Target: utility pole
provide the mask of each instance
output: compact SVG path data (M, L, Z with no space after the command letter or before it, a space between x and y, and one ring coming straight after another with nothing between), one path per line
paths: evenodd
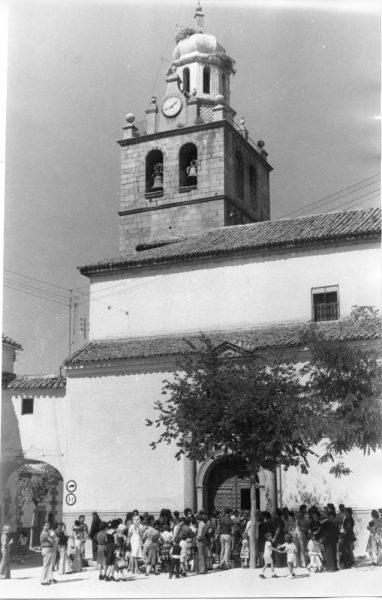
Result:
M70 295L69 300L69 357L71 357L72 353L72 312L73 296L72 298L73 291L71 288L69 291Z

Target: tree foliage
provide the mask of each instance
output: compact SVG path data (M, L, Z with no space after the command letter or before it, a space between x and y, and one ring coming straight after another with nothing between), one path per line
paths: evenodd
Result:
M275 357L272 361L266 361L247 350L234 357L224 355L207 336L201 336L201 345L197 348L190 343L190 352L181 356L174 379L165 381L163 391L166 400L156 401L154 405L159 414L154 422L148 420L147 425L156 425L160 430L158 440L150 444L154 448L161 442L169 443L174 442L177 448L175 456L178 460L184 453L190 458L200 461L211 455L215 449L242 459L249 465L255 465L255 469L273 469L276 465L299 466L306 472L311 445L317 438L314 418L321 408L314 398L304 399L302 386L293 364Z
M311 359L302 370L302 374L308 377L306 388L306 396L322 404L323 419L322 424L322 437L327 439L324 453L320 458L320 462L337 461L329 471L337 477L351 473L343 462L343 456L353 449L361 449L366 455L380 447L382 443L382 409L381 394L382 388L381 369L375 351L362 349L358 344L328 339L316 324L309 324L302 333L302 339L310 349ZM378 338L381 334L381 324L373 307L361 307L355 306L349 319L354 323L364 323Z
M43 463L39 463L35 465L26 464L21 467L19 471L19 498L21 504L25 504L31 501L36 509L39 503L46 501L52 491L59 481L60 477L57 471L50 465Z
M255 522L254 489L256 473L261 469L273 470L276 466L297 467L307 474L309 466L308 459L314 445L326 439L325 450L319 461L338 461L330 469L337 476L350 473L343 461L343 455L358 447L367 453L382 446L381 373L375 353L343 341L340 336L335 341L326 336L317 324L310 323L301 330L300 342L309 352L309 359L300 371L292 360L288 361L282 354L261 356L249 348L236 349L234 355L227 355L221 347L215 347L211 339L202 334L197 344L189 342L190 350L180 356L173 379L165 381L162 393L165 398L154 403L158 418L146 423L159 429L159 438L150 444L154 450L159 443L175 444L177 460L184 455L191 459L201 461L219 452L245 461L251 478L251 521L253 528ZM380 323L372 307L355 307L349 320L359 328L366 324L371 337L380 337ZM251 536L251 565L255 559L253 530Z

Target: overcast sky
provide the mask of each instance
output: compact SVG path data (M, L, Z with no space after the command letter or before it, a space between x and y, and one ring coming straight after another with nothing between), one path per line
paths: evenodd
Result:
M46 300L46 289L64 296L51 298L65 304L69 289L80 288L79 316L87 316L87 279L78 274L77 266L119 254L118 214L120 149L115 140L121 139L125 113L133 112L140 121L153 94L161 101L165 88L164 77L170 63L176 33L184 26L192 26L196 0L159 1L113 0L13 0L9 7L9 27L4 253L5 278L3 331L24 346L16 365L16 373L55 373L68 354L68 307ZM205 30L215 35L236 62L237 72L232 81L231 105L237 112L237 121L244 115L251 138L265 140L271 166L271 218L379 205L380 76L380 19L377 2L316 2L203 0ZM47 287L43 282L66 288Z

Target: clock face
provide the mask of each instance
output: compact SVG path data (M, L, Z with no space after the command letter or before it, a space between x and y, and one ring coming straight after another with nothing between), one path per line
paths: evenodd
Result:
M164 115L168 117L173 117L177 115L180 111L182 107L182 99L176 96L174 96L166 99L163 104L162 109Z

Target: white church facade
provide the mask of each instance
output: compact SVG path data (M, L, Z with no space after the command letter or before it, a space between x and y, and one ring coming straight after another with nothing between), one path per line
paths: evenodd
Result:
M382 218L378 209L357 210L270 221L269 177L272 169L262 141L253 144L243 122L236 126L230 100L230 78L236 66L215 37L204 32L202 8L197 6L194 29L179 34L162 99L151 98L144 127L135 125L135 115L128 114L121 141L121 179L120 242L121 256L78 267L90 285L89 341L64 363L65 377L39 379L18 377L8 384L2 403L2 430L13 433L2 437L2 487L20 462L43 460L56 468L63 479L56 511L69 526L80 513L89 516L96 510L104 519L135 509L157 513L164 507L173 510L232 507L249 509L249 480L241 464L229 466L218 456L199 464L185 458L175 461L175 447L161 445L154 451L149 447L156 434L145 422L155 417L154 402L161 397L163 381L172 378L179 353L187 348L187 339L195 340L203 332L219 344L241 345L245 342L265 353L271 348L282 348L299 364L307 360L307 350L300 345L298 333L301 325L313 319L331 336L380 353L380 340L367 323L349 321L353 305L381 307L380 239ZM272 510L284 503L296 477L261 471L258 489L260 508ZM347 485L348 503L365 514L377 501L378 481L372 487L362 466L360 479ZM362 487L362 475L370 497L368 502L356 494ZM27 398L33 399L32 411L24 412ZM371 459L382 468L382 452ZM330 498L336 502L345 499L340 491ZM74 480L76 488L71 497L67 483ZM312 476L319 485L321 474L317 469ZM17 438L17 452L11 450Z

